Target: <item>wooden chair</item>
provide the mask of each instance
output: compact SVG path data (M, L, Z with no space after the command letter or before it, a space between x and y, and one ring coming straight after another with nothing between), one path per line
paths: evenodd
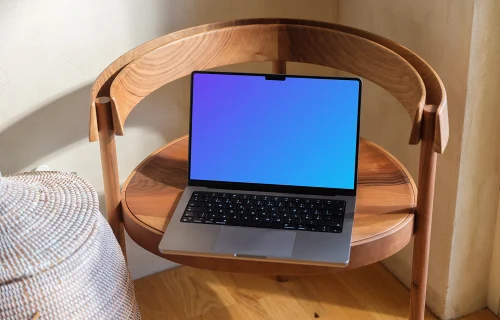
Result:
M130 211L124 202L125 193L121 194L118 172L114 135L123 135L125 120L141 100L160 87L189 74L193 71L246 62L271 61L273 73L286 73L286 61L315 64L346 71L371 81L388 91L401 103L413 121L409 144L421 144L416 209L405 223L414 230L414 246L410 306L410 319L424 319L427 275L437 153L443 153L448 139L448 119L445 89L436 72L420 57L403 46L380 36L357 29L340 25L315 21L284 19L251 19L209 24L180 31L150 41L130 51L115 61L102 72L92 87L90 115L90 142L99 139L103 172L107 215L110 224L125 254L123 214ZM378 261L399 250L408 243L411 233L399 242L395 231L362 242L378 241L376 246L362 254L358 254L350 266L355 267ZM218 261L169 255L170 260L198 267L245 272L245 261L238 261L237 268L234 261ZM126 214L126 228L133 239L146 249L161 256L157 249L157 242L148 239L147 232L157 237L159 233L153 230L139 231L134 223L128 221L136 218ZM283 274L276 264L265 270ZM300 266L297 273L308 270L308 266ZM315 272L328 270L316 267ZM362 250L361 244L352 250Z

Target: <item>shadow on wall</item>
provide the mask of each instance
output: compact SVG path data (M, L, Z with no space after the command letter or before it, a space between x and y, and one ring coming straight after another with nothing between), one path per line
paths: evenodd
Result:
M10 174L29 169L33 166L37 165L40 160L51 154L58 152L75 143L88 143L89 103L91 85L87 85L49 103L26 115L0 132L0 170L5 174ZM128 128L141 127L154 132L165 138L165 142L187 132L189 86L188 79L180 79L158 90L146 98L137 109L133 111L126 125L126 133ZM153 146L148 152L154 151Z
M90 85L87 85L37 109L32 113L27 115L0 132L0 162L2 171L5 174L18 172L33 164L47 155L57 151L82 139L88 135L87 122L83 120L88 118L88 105L90 90Z

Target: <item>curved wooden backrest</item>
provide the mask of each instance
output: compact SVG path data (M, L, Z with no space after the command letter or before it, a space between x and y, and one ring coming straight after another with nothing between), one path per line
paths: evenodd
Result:
M339 25L314 21L283 19L252 19L205 25L177 32L151 41L129 52L115 61L101 74L94 84L91 97L92 101L101 96L111 96L113 103L113 122L115 134L122 135L124 124L130 112L143 98L165 84L189 74L194 70L202 70L230 64L255 61L288 61L310 63L340 69L365 78L384 88L399 100L413 120L413 125L410 143L415 144L420 141L420 125L423 109L426 104L438 106L435 149L438 153L443 151L447 141L448 132L445 90L439 77L426 62L409 50L385 38L361 30ZM95 119L95 106L93 102L91 108L90 141L97 140L97 127Z

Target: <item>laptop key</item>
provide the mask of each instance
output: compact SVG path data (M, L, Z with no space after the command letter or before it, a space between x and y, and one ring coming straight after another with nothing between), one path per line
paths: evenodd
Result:
M306 226L302 224L298 224L300 225L297 225L297 230L305 231L306 230Z
M186 211L189 212L196 212L203 211L203 208L201 207L187 207Z
M295 225L286 223L283 225L283 229L294 230L295 230Z
M193 218L194 217L184 217L180 220L183 222L192 222Z
M335 223L331 225L331 227L336 228L342 228L342 224L340 223Z
M203 223L204 221L205 220L200 218L196 218L191 221L194 223Z
M204 222L206 224L212 224L216 221L213 219L205 219Z
M227 220L225 219L217 219L219 220L215 220L215 224L223 225L227 224Z
M328 226L319 226L318 229L320 232L328 232L330 231L330 227Z
M307 229L307 231L318 231L318 228L315 226L308 226Z
M335 227L331 227L330 230L331 233L340 233L342 232L342 228Z

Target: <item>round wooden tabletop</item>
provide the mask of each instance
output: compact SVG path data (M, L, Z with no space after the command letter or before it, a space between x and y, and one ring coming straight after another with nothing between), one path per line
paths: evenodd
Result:
M168 144L148 157L131 173L122 189L122 199L124 223L126 231L135 242L145 249L157 255L181 264L201 268L242 273L271 274L287 275L328 273L346 269L287 263L242 260L227 258L198 257L161 254L158 250L158 244L187 183L187 171L188 141L187 137L183 137ZM409 173L390 153L373 143L362 139L359 152L358 191L352 240L351 259L347 268L354 268L377 262L394 254L408 244L413 234L414 210L416 203L416 187Z

